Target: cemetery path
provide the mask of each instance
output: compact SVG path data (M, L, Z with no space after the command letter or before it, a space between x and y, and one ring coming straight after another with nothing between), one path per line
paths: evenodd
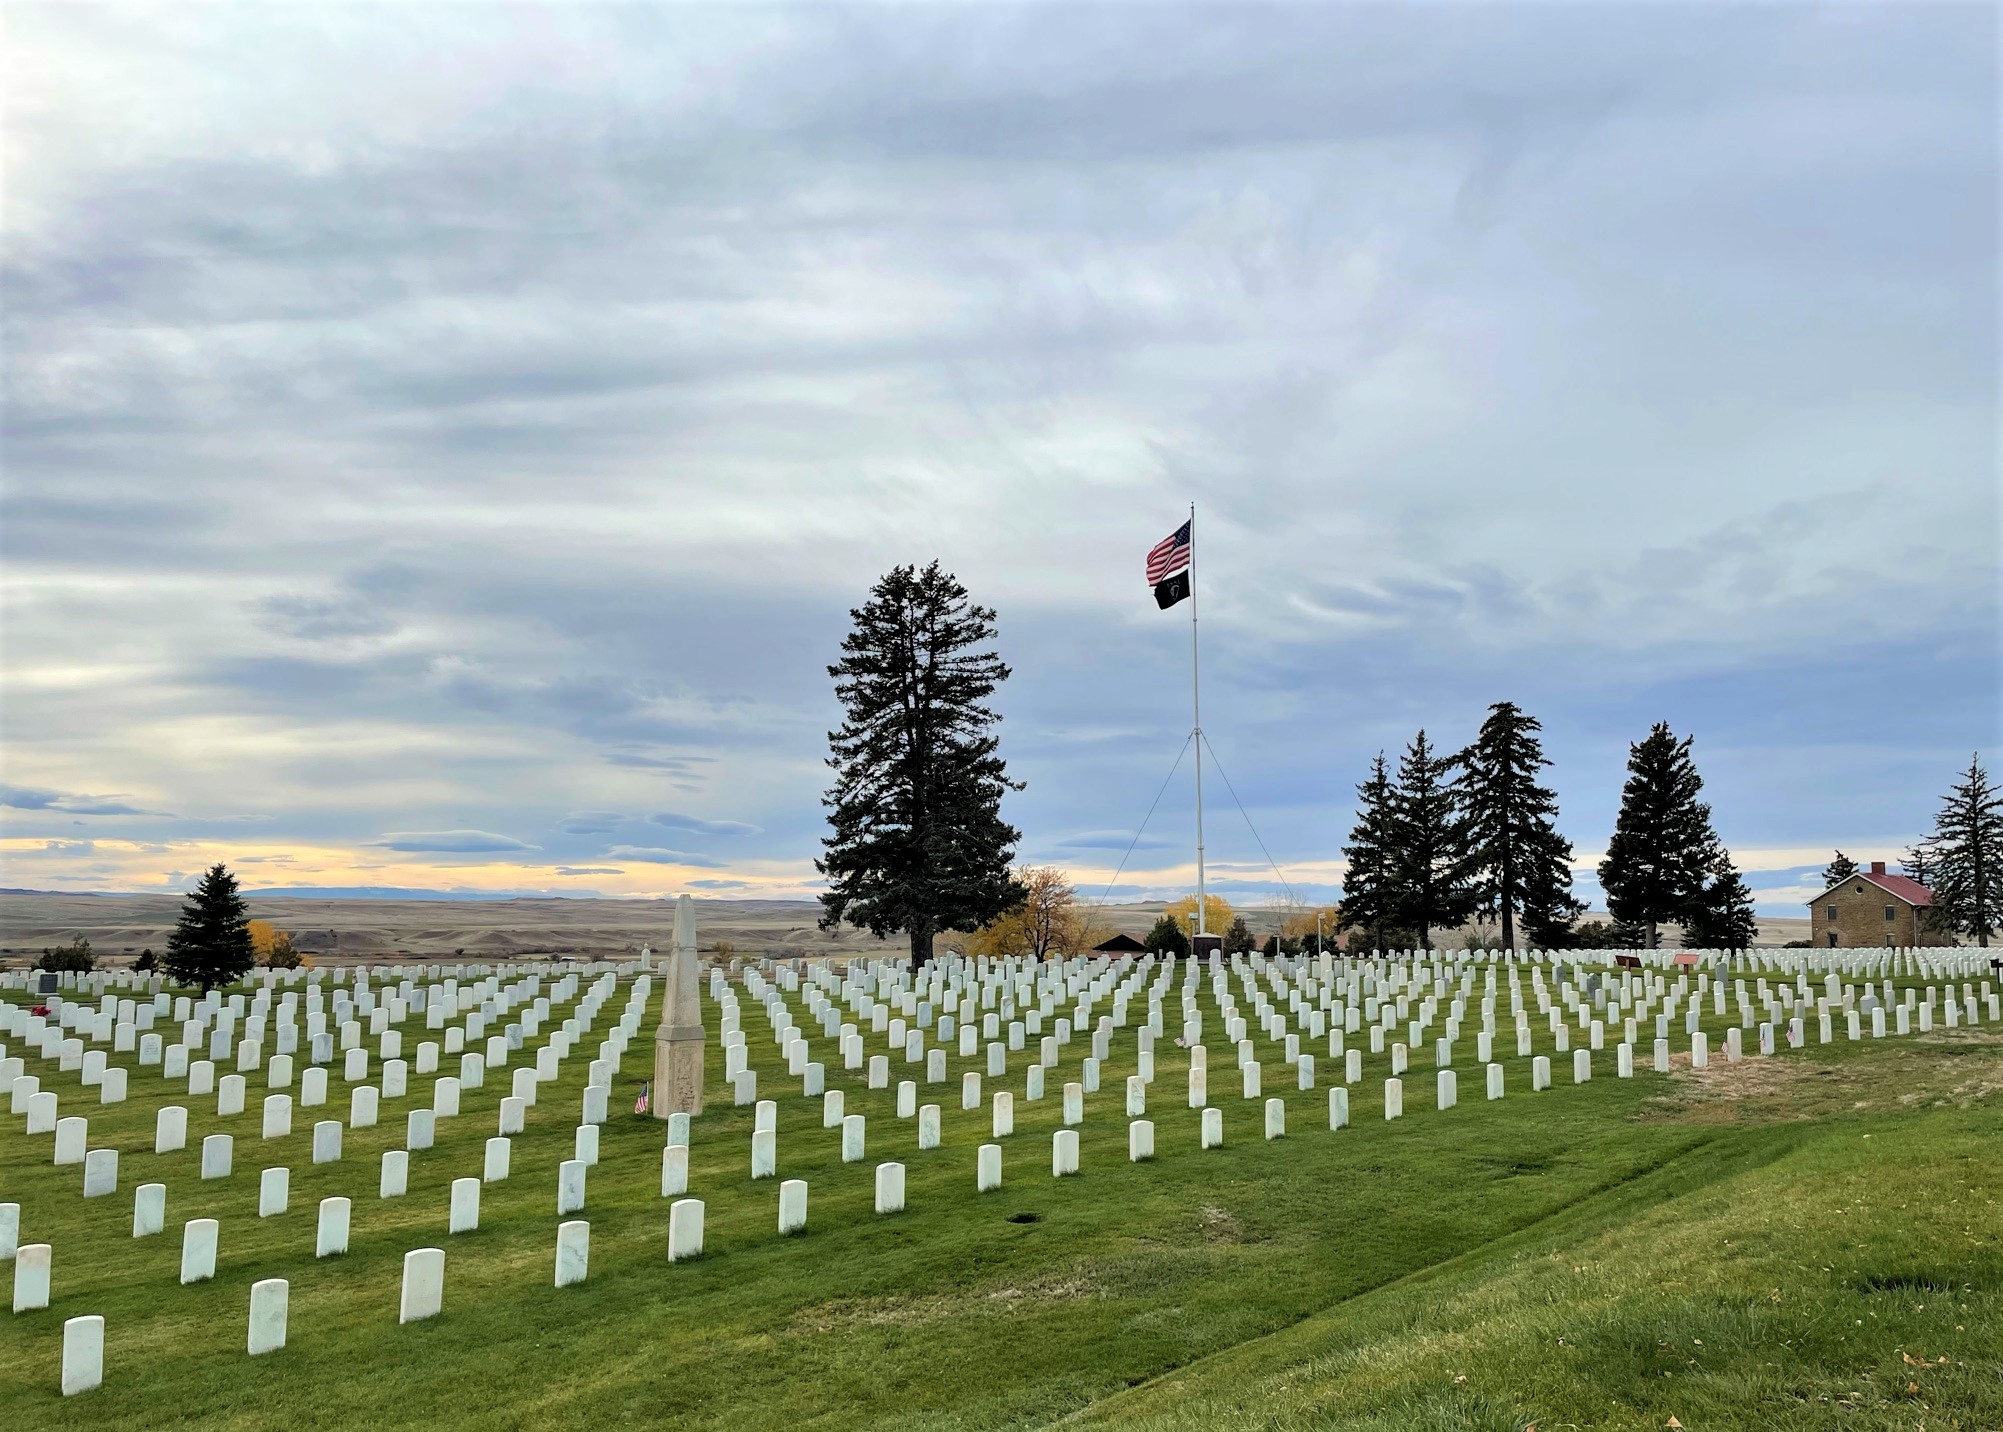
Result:
M1587 1193L1480 1244L1352 1294L1281 1327L1240 1342L1100 1398L1046 1425L1053 1427L1108 1425L1171 1414L1186 1388L1199 1382L1210 1387L1222 1381L1248 1386L1251 1380L1328 1354L1332 1346L1345 1342L1340 1325L1430 1284L1591 1238L1671 1199L1681 1198L1770 1164L1827 1132L1807 1125L1726 1129L1702 1134L1663 1158L1602 1183Z

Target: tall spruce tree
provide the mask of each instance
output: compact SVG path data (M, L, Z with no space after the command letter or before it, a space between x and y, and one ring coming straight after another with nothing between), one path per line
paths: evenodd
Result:
M1935 870L1932 854L1925 839L1916 842L1903 853L1901 859L1901 871L1906 877L1931 890ZM1950 922L1941 910L1930 904L1916 910L1916 941L1923 944L1927 935L1947 936L1952 933Z
M1586 907L1571 894L1573 848L1555 827L1555 792L1536 783L1537 772L1549 764L1537 735L1542 724L1509 701L1493 704L1474 743L1454 757L1477 913L1500 920L1502 947L1515 949L1516 916L1521 912L1529 939L1541 949L1562 945L1572 922Z
M1712 833L1709 806L1697 799L1703 785L1689 753L1693 738L1675 739L1666 723L1657 723L1642 743L1632 745L1616 828L1597 872L1615 922L1643 926L1646 948L1656 947L1659 923L1686 919L1714 874L1716 839Z
M1000 817L1001 797L1023 785L1007 777L994 729L1000 716L985 703L1011 673L989 646L996 634L994 610L971 603L967 590L935 561L923 569L902 565L881 578L863 606L854 610L841 661L828 668L847 719L829 738L835 783L824 799L831 825L817 869L828 877L821 927L832 928L844 920L882 937L900 930L908 935L913 972L929 960L938 930L981 928L1025 899L1009 868L1020 833Z
M1416 931L1419 949L1430 948L1430 933L1435 927L1456 925L1471 916L1477 904L1459 798L1451 780L1452 757L1437 754L1421 728L1401 758L1393 800L1391 867L1394 880L1394 906L1400 923Z
M1357 786L1357 815L1348 843L1342 847L1347 866L1343 881L1337 928L1363 930L1375 949L1384 949L1384 939L1396 920L1395 878L1392 866L1392 849L1395 838L1394 792L1382 751L1373 760L1368 778Z
M1991 784L1977 754L1943 801L1934 832L1926 843L1931 859L1932 916L1941 928L1974 936L1979 946L1988 947L1991 935L2003 924L2003 790Z
M1742 950L1750 945L1758 928L1752 895L1722 843L1714 841L1704 883L1684 915L1684 943L1697 949Z
M1837 848L1832 861L1824 868L1822 879L1827 890L1855 875L1858 870L1857 863Z
M205 873L197 887L185 899L174 930L170 934L162 967L170 979L182 985L197 984L204 993L242 978L254 966L254 951L246 905L240 894L237 879L220 862Z

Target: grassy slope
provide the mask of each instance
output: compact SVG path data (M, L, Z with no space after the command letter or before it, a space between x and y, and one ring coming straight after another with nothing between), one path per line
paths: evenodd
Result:
M36 1427L518 1427L600 1422L708 1427L1035 1427L1063 1417L1175 1427L1633 1425L1828 1426L1846 1392L1845 1425L2003 1426L1998 1107L2003 1049L1978 1037L1813 1051L1666 1084L1654 1075L1529 1095L1526 1066L1510 1059L1510 1098L1433 1112L1429 1069L1408 1080L1408 1118L1381 1121L1381 1068L1355 1092L1356 1128L1329 1134L1324 1091L1288 1095L1291 1137L1277 1147L1258 1139L1257 1105L1224 1097L1229 1147L1202 1153L1167 1050L1153 1091L1160 1160L1127 1164L1119 1058L1087 1108L1081 1178L1055 1183L1047 1168L1059 1101L1019 1105L1002 1193L973 1192L973 1147L987 1139L986 1115L958 1111L958 1076L923 1095L945 1106L945 1147L921 1155L889 1092L849 1095L870 1120L870 1163L844 1167L814 1102L787 1096L775 1049L750 1018L753 1057L780 1103L780 1172L811 1183L810 1231L783 1241L772 1231L777 1185L748 1179L749 1109L714 1108L699 1121L690 1186L708 1201L710 1257L668 1266L657 1172L661 1125L626 1114L648 1050L630 1052L589 1194L593 1276L583 1288L551 1289L555 1164L568 1153L585 1061L572 1060L515 1142L513 1178L485 1189L481 1231L446 1239L446 1185L477 1168L503 1082L493 1077L414 1165L408 1198L375 1199L375 1158L400 1143L404 1108L386 1101L382 1128L350 1132L343 1164L308 1164L311 1111L297 1111L291 1138L263 1146L252 1113L237 1121L237 1176L221 1184L194 1179L197 1153L151 1154L152 1110L169 1099L149 1069L124 1107L76 1109L73 1076L37 1071L123 1155L119 1194L86 1203L14 1116L0 1114L0 1196L23 1203L23 1239L56 1245L56 1300L49 1310L0 1320L0 1404ZM62 1319L86 1311L108 1317L108 1377L101 1391L67 1402L54 1395ZM448 1248L446 1316L408 1328L394 1322L400 1254L431 1242ZM267 1275L292 1279L291 1345L254 1362L242 1354L248 1284ZM190 1289L176 1285L180 1222L205 1214L223 1220L218 1279ZM332 1192L355 1198L354 1250L343 1260L312 1259L313 1203ZM154 1178L169 1184L168 1233L130 1240L131 1188ZM911 1212L889 1220L870 1213L872 1163L906 1162ZM294 1170L291 1211L257 1220L255 1170L282 1161ZM190 1142L219 1122L197 1106ZM1919 1370L1900 1353L1950 1361Z

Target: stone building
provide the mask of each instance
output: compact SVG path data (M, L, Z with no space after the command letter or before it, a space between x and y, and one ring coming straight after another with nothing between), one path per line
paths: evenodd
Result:
M1923 918L1932 901L1928 888L1905 876L1887 873L1884 861L1873 861L1868 868L1821 893L1811 904L1812 944L1821 947L1885 947L1940 946L1954 943L1952 937L1926 927Z

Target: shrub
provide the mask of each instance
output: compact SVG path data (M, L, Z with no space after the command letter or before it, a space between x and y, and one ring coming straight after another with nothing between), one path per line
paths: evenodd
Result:
M95 969L96 957L88 939L79 935L68 945L45 949L34 965L34 969L61 972L89 972Z
M1144 946L1152 952L1168 954L1178 957L1187 957L1190 949L1189 939L1173 916L1164 913L1158 920L1143 941Z

